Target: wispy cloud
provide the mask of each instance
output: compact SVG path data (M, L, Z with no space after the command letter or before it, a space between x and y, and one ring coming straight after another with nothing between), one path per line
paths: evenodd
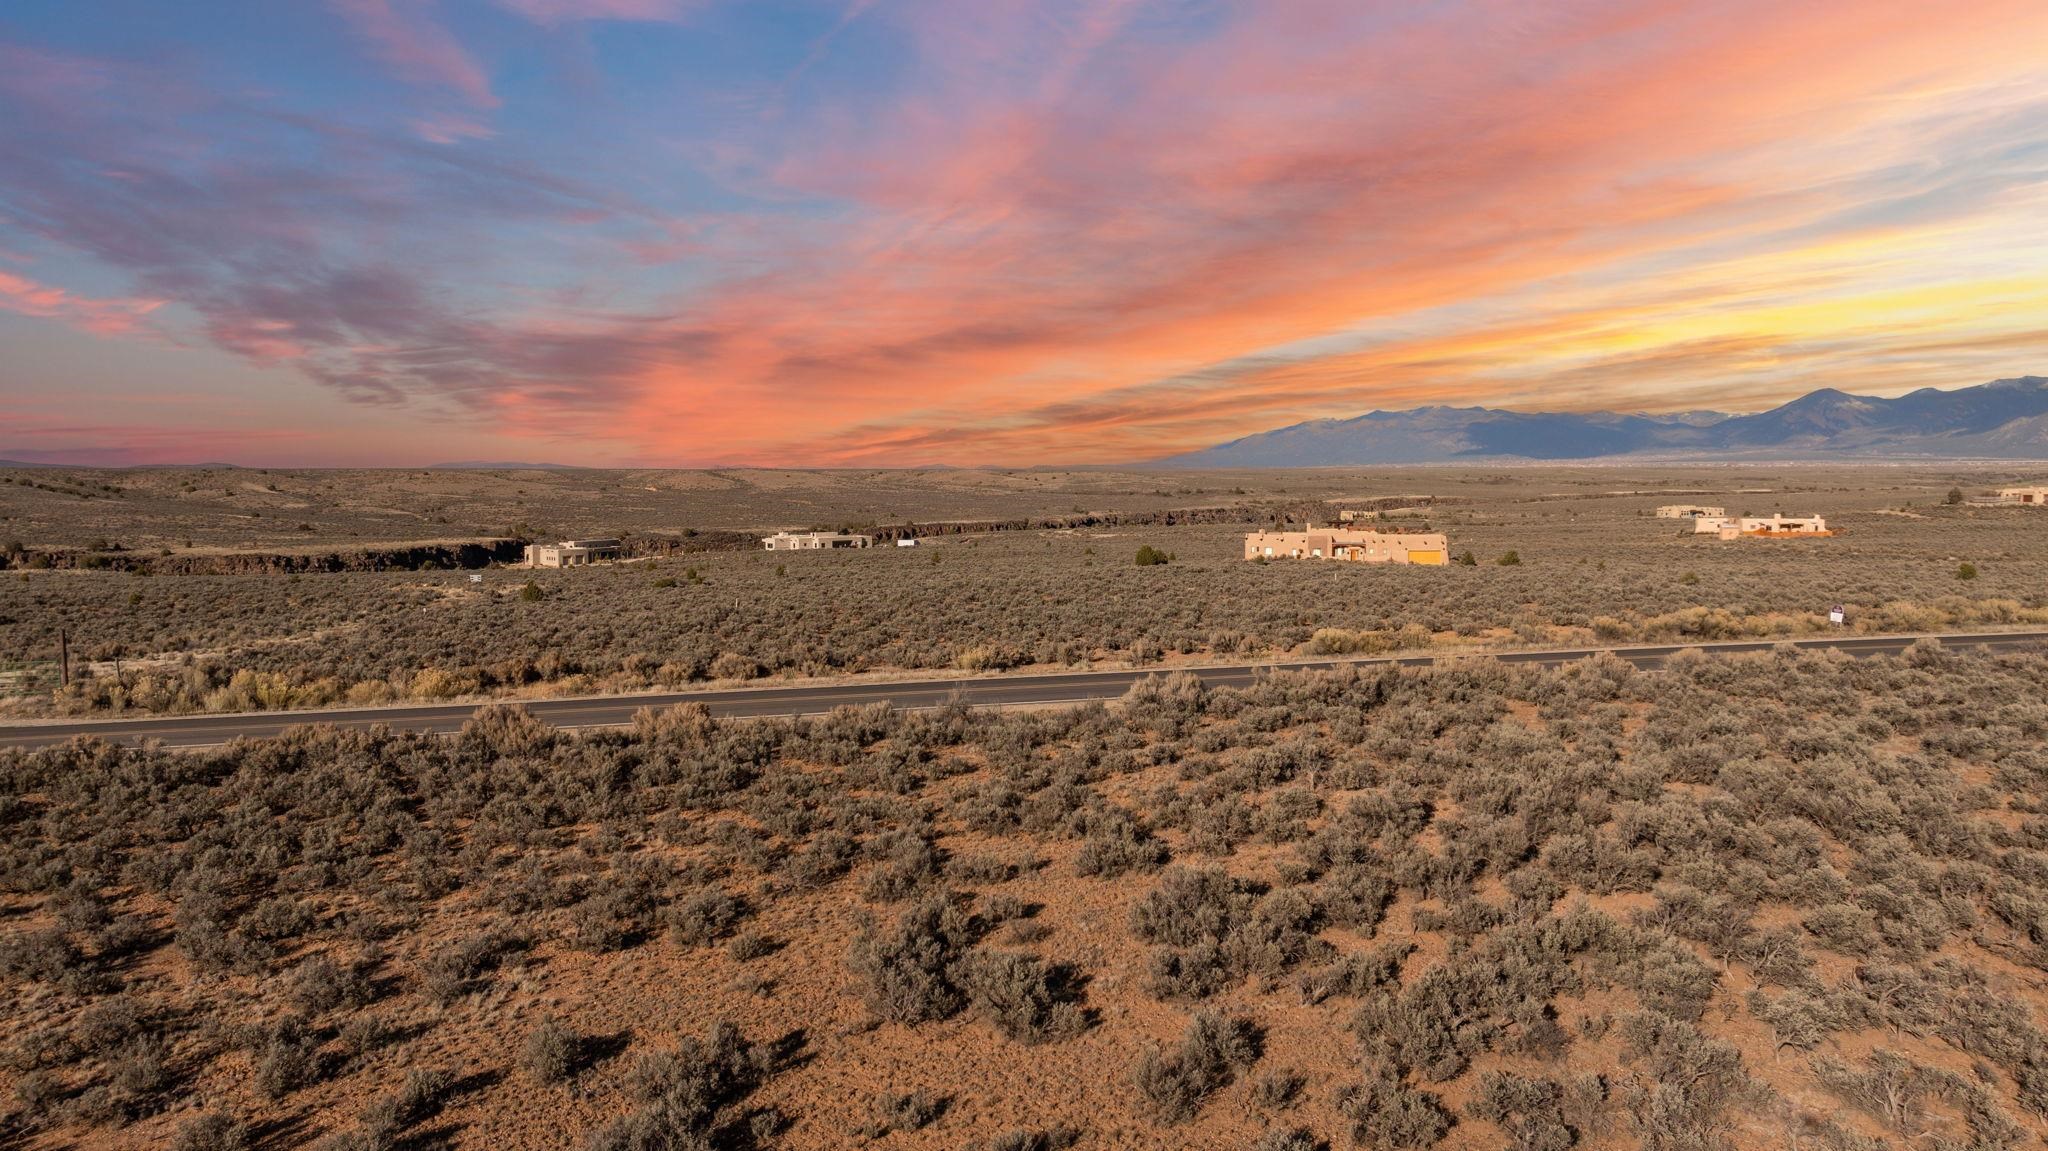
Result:
M0 309L31 317L55 319L87 332L107 336L131 334L141 327L146 317L165 304L161 299L135 298L88 298L0 269Z
M446 27L436 21L432 0L328 0L331 6L380 58L409 83L452 91L476 108L496 108L499 103L484 68Z
M598 20L652 22L677 21L703 6L698 0L498 0L503 6L537 23L549 25Z
M305 429L170 427L159 424L98 422L86 423L49 422L18 418L16 413L0 411L0 458L53 465L128 466L242 461L250 451L287 452L314 439ZM54 442L66 444L60 447L39 446Z

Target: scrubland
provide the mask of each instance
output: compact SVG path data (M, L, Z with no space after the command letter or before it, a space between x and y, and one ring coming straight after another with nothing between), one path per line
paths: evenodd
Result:
M633 729L565 735L507 707L484 710L457 739L313 729L196 754L77 744L0 756L0 1138L22 1147L991 1148L1934 1148L2037 1147L2048 1128L2048 710L2048 654L1952 654L1928 643L1895 659L1803 654L1680 658L1654 673L1602 658L1553 671L1480 662L1274 675L1240 691L1163 673L1115 705L1026 712L848 710L800 721L715 721L693 705L644 714Z
M217 467L118 469L40 469L0 466L0 537L31 548L111 545L135 553L208 554L241 550L289 551L328 546L521 535L542 538L783 527L864 527L915 520L979 520L1103 511L1147 511L1261 499L1409 491L1403 473L1157 472L1099 469L777 471L746 469L708 471L561 469L290 470Z
M925 491L924 512L1024 514L1097 497L1140 510L1223 497L1258 515L1335 515L1331 495L1432 494L1438 502L1385 522L1389 527L1442 529L1474 565L1432 569L1324 563L1245 563L1239 541L1247 523L978 532L927 538L919 548L820 553L708 552L585 569L211 575L22 570L0 575L0 708L17 716L114 712L191 712L685 688L761 678L1150 666L1317 655L1798 636L1828 630L1827 607L1844 603L1852 630L1891 633L2048 623L2048 512L1945 506L1949 474L1828 470L1668 476L1584 472L1204 475L1116 478L1121 493L1069 487L1034 473L982 476L985 483L1053 489L998 497L954 476L956 505ZM1655 504L1697 500L1761 514L1823 512L1842 533L1832 539L1722 541L1685 535L1690 522L1651 518ZM858 510L824 479L806 489L790 481L746 505L770 523L836 522L828 512ZM613 482L536 473L503 481L587 494ZM83 672L70 690L56 690L60 628ZM1136 565L1140 547L1173 554L1168 564Z

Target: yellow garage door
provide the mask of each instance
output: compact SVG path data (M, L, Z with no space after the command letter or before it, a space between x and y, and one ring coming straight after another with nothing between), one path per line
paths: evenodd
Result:
M1409 561L1414 564L1429 565L1444 565L1446 561L1446 553L1438 550L1429 550L1425 551L1412 551L1408 553Z

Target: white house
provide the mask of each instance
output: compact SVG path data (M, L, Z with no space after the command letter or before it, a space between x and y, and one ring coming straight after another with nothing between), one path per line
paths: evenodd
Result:
M791 532L783 531L764 538L762 542L766 550L828 550L846 548L865 548L873 545L872 536L838 532Z

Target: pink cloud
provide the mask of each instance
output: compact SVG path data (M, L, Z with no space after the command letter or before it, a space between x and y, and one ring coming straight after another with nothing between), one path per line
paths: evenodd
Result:
M108 81L106 66L97 61L33 50L21 45L0 43L0 91L49 100L76 100L103 89Z
M55 319L95 335L123 335L136 331L147 317L167 302L161 299L135 298L94 298L78 296L64 289L42 284L0 269L0 309L34 317Z
M375 53L409 83L452 90L475 108L495 108L499 104L484 70L449 30L432 20L430 3L424 0L395 7L392 0L329 0L330 4L371 47Z
M1385 406L1551 396L1575 406L1642 406L1658 392L1768 399L1754 364L1856 387L1853 371L1947 383L1975 360L1943 348L1941 325L1967 323L1969 295L1929 330L1873 335L1820 324L1688 333L1680 323L1648 347L1624 338L1654 322L1739 307L1748 290L1803 301L1833 289L1797 261L1801 248L1882 235L1897 211L1996 221L2001 186L2027 174L1996 160L2046 139L2034 47L2048 32L2048 9L2018 0L1984 0L1963 20L1938 0L1686 3L1676 0L1421 5L1353 0L1210 6L1185 25L1123 0L850 0L760 117L757 86L711 92L674 126L691 176L732 195L715 209L662 219L565 180L668 176L653 158L573 166L608 140L519 166L516 137L475 148L434 148L323 126L317 162L294 168L288 147L215 164L151 156L169 138L206 157L212 134L66 128L67 146L148 177L90 184L33 140L0 158L45 235L137 272L139 288L191 307L215 344L262 363L281 362L354 400L415 408L518 436L619 435L654 463L1134 459L1302 418ZM421 0L335 0L368 42L406 78L466 97L455 112L410 108L403 121L432 143L480 138L495 98L483 71ZM862 47L892 41L887 84L789 92L856 18ZM683 18L693 6L656 0L498 0L534 24ZM1737 252L1785 257L1745 267L1738 288L1681 283L1669 275ZM2016 91L2011 119L1968 123L1972 93ZM1971 275L1988 281L2021 259L1986 244ZM1912 279L1925 263L1872 257L1871 274ZM671 263L676 280L662 297L650 267ZM55 82L85 84L93 72L65 67ZM2038 339L2006 347L2015 361L2042 348Z
M1739 245L1855 207L1893 157L1832 154L1818 144L1877 124L1909 136L1949 93L2024 76L2034 67L2016 27L2048 32L2042 9L2006 2L1976 21L1942 20L1942 4L1696 7L1651 0L1555 10L1489 3L1439 19L1402 5L1260 5L1222 33L1181 44L1125 43L1126 5L928 5L890 11L920 43L918 82L877 114L826 115L785 151L774 178L787 188L837 197L860 210L825 243L790 247L773 271L719 285L676 322L696 334L695 355L648 369L637 427L688 429L669 446L682 459L720 442L724 460L1086 459L1152 454L1330 405L1414 395L1454 401L1495 385L1452 340L1408 360L1363 357L1265 374L1228 370L1194 409L1199 383L1147 391L1143 382L1185 379L1277 346L1712 242ZM1641 361L1680 380L1737 364L1772 332ZM1595 378L1611 398L1628 387L1628 362L1558 378L1575 389Z
M27 463L118 467L238 461L254 447L281 454L301 450L316 438L300 429L239 427L226 430L218 426L181 427L152 424L39 424L5 419L10 414L0 410L0 424L8 427L5 439L0 439L0 456Z
M470 139L489 139L497 134L491 127L469 116L439 113L416 119L413 123L413 128L421 138L433 143L451 144Z
M648 22L673 22L681 19L700 5L697 0L498 0L504 7L540 24L551 26L572 22L602 20Z

